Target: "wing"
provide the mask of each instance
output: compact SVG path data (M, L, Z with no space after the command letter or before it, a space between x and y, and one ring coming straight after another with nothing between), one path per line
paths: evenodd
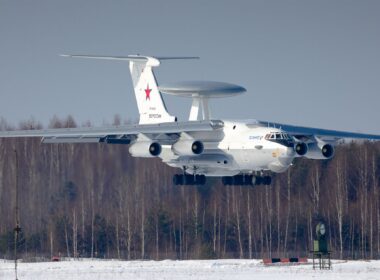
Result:
M257 122L263 126L280 128L285 131L289 134L292 135L298 139L305 141L310 140L315 140L315 137L322 140L331 141L336 141L344 138L353 139L361 139L376 140L380 140L380 135L368 134L359 133L342 131L307 127L290 125L287 124L275 123L264 121L259 121Z
M207 121L199 121L179 122L139 125L129 125L102 127L68 128L36 130L0 131L0 138L31 137L42 137L42 143L94 143L103 142L113 144L128 144L136 138L138 134L142 134L151 139L159 139L163 141L171 141L177 139L180 133L186 132L203 131L212 131L223 127L223 122L218 120L211 120Z

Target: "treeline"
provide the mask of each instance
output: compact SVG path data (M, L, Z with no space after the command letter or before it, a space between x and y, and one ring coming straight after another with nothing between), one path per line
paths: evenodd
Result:
M380 144L370 142L345 144L338 147L334 159L326 161L318 161L298 159L288 172L274 176L272 186L240 187L223 187L219 180L210 180L205 187L173 186L171 177L178 171L168 167L158 159L131 158L126 145L86 144L40 144L40 138L0 139L0 257L12 258L14 245L15 210L15 192L17 183L19 190L20 221L22 229L17 247L22 256L55 256L139 259L248 258L305 256L312 247L316 223L322 222L326 223L329 246L336 258L380 258ZM48 127L75 127L75 121L69 117L63 120L54 118ZM40 124L33 121L23 123L20 128L41 128ZM1 129L12 129L3 119L0 123ZM120 123L120 119L115 119L116 124Z

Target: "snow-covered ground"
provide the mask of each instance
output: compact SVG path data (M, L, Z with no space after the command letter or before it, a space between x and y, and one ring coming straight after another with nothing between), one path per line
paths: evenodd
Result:
M114 280L119 279L147 279L151 280L155 279L170 280L197 279L207 279L211 280L216 279L237 279L241 280L256 279L279 279L284 280L289 279L293 280L316 279L347 279L380 280L380 261L333 261L333 265L332 270L313 270L311 263L300 265L281 265L265 266L261 260L202 260L180 261L167 260L161 261L129 261L107 260L95 260L85 259L78 260L55 262L27 263L19 263L18 270L18 279L23 280L23 279L44 280L50 279L57 280L79 279L83 280L110 279ZM8 261L0 260L0 280L15 279L14 267L14 263Z

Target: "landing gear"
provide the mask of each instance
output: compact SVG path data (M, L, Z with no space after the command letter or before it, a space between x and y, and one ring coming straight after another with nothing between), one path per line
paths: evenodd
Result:
M233 185L250 186L259 185L270 185L272 180L270 176L263 176L243 175L236 175L234 176L228 176L222 177L222 182L224 186Z
M264 176L263 179L263 183L261 184L266 185L271 185L272 182L272 178L269 176Z
M204 175L199 175L181 174L177 174L173 176L173 184L176 185L205 185L206 181L206 176Z

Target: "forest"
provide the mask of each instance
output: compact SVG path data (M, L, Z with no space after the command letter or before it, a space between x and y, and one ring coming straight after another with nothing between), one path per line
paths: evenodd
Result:
M55 256L130 259L199 259L222 258L307 257L316 236L315 227L320 221L326 225L328 244L334 258L347 259L380 259L380 142L351 142L338 145L334 159L325 161L296 159L293 166L285 173L274 174L272 186L223 186L218 179L208 181L207 186L173 186L172 177L178 171L165 165L158 159L132 158L128 152L128 145L86 144L41 144L38 138L0 139L0 258L13 258L16 197L16 185L18 189L19 218L21 230L17 246L20 258L51 257ZM73 127L78 126L71 116L63 119L53 117L48 128ZM20 124L17 129L37 129L42 127L38 122L31 120ZM0 130L15 129L2 118L0 124ZM116 117L113 124L120 124L120 118Z

